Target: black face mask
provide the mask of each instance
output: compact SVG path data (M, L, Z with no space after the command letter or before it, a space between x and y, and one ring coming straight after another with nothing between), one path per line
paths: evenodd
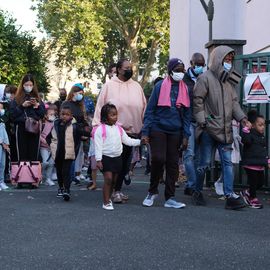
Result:
M67 100L66 99L66 96L60 96L60 100L63 101Z
M132 69L130 70L125 70L124 74L123 75L128 81L133 75L133 70Z

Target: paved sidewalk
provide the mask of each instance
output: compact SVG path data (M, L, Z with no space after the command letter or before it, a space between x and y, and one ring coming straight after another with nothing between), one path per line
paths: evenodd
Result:
M142 170L137 170L131 186L124 186L124 191L131 197L127 204L115 205L115 210L111 212L102 209L102 196L101 189L94 191L88 191L83 187L72 187L72 200L68 203L56 198L56 188L42 186L36 190L11 190L7 192L0 192L0 237L1 241L0 254L0 269L8 270L68 269L122 270L132 269L136 270L153 269L187 270L192 269L256 269L265 270L270 268L270 234L269 230L270 212L269 195L263 195L265 208L261 210L247 209L239 211L229 211L224 209L224 201L218 200L211 190L205 192L208 203L208 207L195 207L190 202L190 197L184 196L182 188L177 189L176 197L187 204L186 210L164 209L163 185L160 189L160 195L155 204L152 208L144 208L141 204L147 192L148 184L148 178L142 174ZM99 187L103 184L99 181Z

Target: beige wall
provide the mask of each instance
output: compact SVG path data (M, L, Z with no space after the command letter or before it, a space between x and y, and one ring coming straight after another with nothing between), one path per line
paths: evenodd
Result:
M261 50L266 48L264 51L270 52L270 28L269 24L270 10L270 0L252 0L246 5L245 22L245 30L246 38L248 42L244 49L244 53L253 53Z
M270 0L251 0L248 4L246 0L214 0L215 12L213 24L213 39L247 39L247 44L244 48L244 53L252 53L270 45L270 27L268 21L270 6ZM188 67L190 56L195 52L202 52L206 57L207 53L204 46L208 41L208 20L199 0L171 0L171 5L170 9L171 17L170 31L171 35L170 40L170 57L180 57ZM204 1L208 4L208 0ZM270 51L269 47L266 51Z

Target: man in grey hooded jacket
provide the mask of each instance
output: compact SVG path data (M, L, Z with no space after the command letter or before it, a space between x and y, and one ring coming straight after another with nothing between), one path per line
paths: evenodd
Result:
M193 194L193 200L196 205L204 205L206 204L202 194L203 184L206 170L210 168L212 154L214 149L217 148L221 159L222 173L224 177L224 192L226 199L225 209L237 209L243 207L244 205L240 198L233 197L233 168L231 160L231 155L232 149L231 145L233 141L232 128L232 120L235 119L244 126L251 126L247 119L238 102L238 97L234 86L240 81L241 76L234 71L232 66L234 55L234 50L227 46L218 46L211 52L209 63L209 70L199 76L194 88L193 98L194 106L193 108L194 116L198 125L196 134L199 144L199 156L200 160L196 171L197 177L196 188Z

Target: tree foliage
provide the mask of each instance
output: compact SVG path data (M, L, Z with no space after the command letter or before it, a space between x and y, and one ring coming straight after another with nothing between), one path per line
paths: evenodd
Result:
M42 45L35 45L34 38L30 35L28 33L19 31L19 29L16 25L16 20L12 19L8 14L0 10L0 81L1 83L18 85L23 75L30 72L34 75L37 81L39 89L44 92L47 92L48 84L46 74L46 64L45 60L43 56Z
M129 57L134 65L135 77L138 77L139 68L143 68L144 71L141 82L144 85L147 81L155 63L157 63L159 69L164 67L165 60L168 55L169 41L169 0L162 1L158 0L83 0L79 1L75 0L34 0L35 7L38 11L40 24L46 31L51 39L50 51L52 48L57 54L57 61L58 65L65 65L76 68L87 76L94 72L102 77L101 70L111 62L123 56Z

